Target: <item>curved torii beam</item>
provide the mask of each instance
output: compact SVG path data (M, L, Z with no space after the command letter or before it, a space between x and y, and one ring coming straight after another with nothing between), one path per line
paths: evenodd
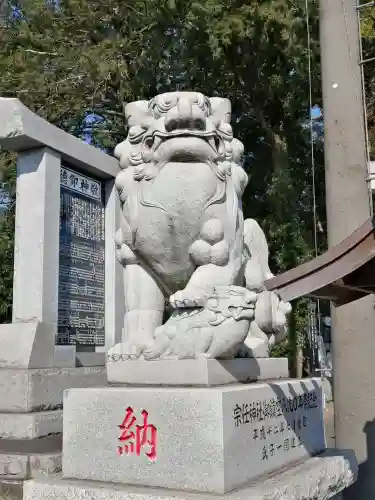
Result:
M276 290L284 301L289 301L304 296L326 299L332 301L336 307L352 302L364 296L375 293L375 217L372 217L342 242L314 259L275 277L265 282L265 286L269 291Z

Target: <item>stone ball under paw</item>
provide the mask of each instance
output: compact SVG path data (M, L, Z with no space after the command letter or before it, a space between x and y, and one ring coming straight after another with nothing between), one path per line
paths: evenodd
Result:
M219 242L223 239L224 235L224 231L222 223L219 219L210 219L203 224L201 231L201 238L208 243L212 245Z
M228 243L224 240L222 240L211 247L211 263L216 265L219 266L223 266L227 264L229 259L229 247Z
M191 246L189 252L194 262L198 265L202 265L210 263L211 257L211 245L205 241L201 240L196 240Z

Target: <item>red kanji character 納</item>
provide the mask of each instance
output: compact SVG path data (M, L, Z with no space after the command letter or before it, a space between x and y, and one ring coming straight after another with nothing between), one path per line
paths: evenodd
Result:
M143 420L143 425L135 425L135 430L131 430L136 421L133 409L129 406L126 410L126 414L122 424L118 427L124 431L119 438L119 441L127 443L118 447L118 451L119 455L135 453L139 457L144 446L148 446L151 447L149 451L144 454L151 460L156 460L157 430L155 426L148 423L148 413L145 409L141 413Z

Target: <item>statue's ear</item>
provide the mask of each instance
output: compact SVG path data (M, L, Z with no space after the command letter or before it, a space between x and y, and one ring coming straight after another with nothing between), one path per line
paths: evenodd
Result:
M124 111L126 120L129 127L138 126L147 129L152 124L153 118L151 112L149 108L149 101L144 100L140 100L125 104L124 102L123 107Z
M226 123L230 123L231 119L231 103L229 99L217 97L210 97L209 100L211 105L212 113L211 119L216 126L222 121Z

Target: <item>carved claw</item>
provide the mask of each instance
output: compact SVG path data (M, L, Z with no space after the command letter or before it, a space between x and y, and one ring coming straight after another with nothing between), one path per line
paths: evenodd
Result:
M177 308L182 307L183 301L183 293L180 291L179 291L175 293L175 294L171 296L169 300L170 304L173 308Z
M123 343L119 343L112 347L108 352L108 357L107 355L109 361L128 360L133 360L138 359L142 356L143 350L147 347L143 344L139 344L132 342L127 342Z
M141 356L142 352L143 349L138 345L132 345L130 349L129 358L132 360L138 359Z
M203 299L193 298L186 295L184 290L180 291L178 291L173 295L172 295L169 300L171 306L176 309L179 308L186 308L201 307L205 304L204 303Z

